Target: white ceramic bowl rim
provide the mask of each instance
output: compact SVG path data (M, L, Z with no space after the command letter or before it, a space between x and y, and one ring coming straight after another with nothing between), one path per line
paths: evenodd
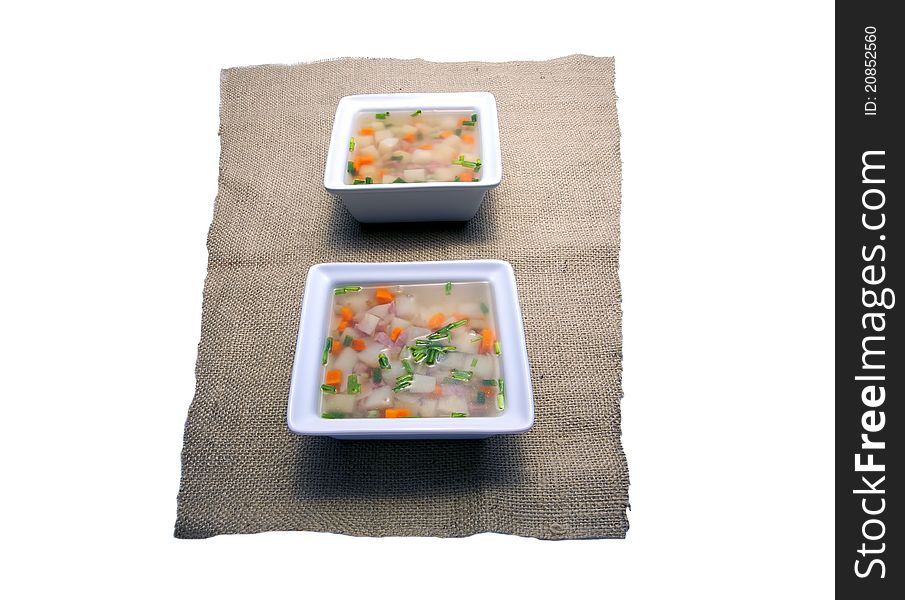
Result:
M289 428L296 433L312 435L334 435L338 437L448 437L513 433L527 430L534 423L533 399L523 325L513 270L508 262L497 260L463 260L453 261L391 263L325 263L312 266L308 273L292 374L287 414ZM499 340L502 348L501 373L506 383L506 408L501 415L493 417L386 419L351 418L345 419L323 419L320 413L321 382L323 342L326 338L328 325L325 318L332 306L334 288L344 285L408 284L413 283L441 283L447 281L488 281L491 287Z
M333 192L349 190L358 191L393 188L400 191L430 188L490 188L500 184L502 173L498 118L495 98L490 92L458 92L454 93L411 93L355 95L343 97L338 104L333 127L324 176L324 187ZM413 112L418 109L426 110L437 109L475 111L479 116L479 128L482 166L480 182L437 182L355 185L345 183L349 141L352 136L352 127L355 115L362 111L404 111Z

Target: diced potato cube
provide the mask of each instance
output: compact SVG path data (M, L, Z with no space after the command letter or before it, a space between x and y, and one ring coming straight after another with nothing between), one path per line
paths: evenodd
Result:
M362 405L369 410L389 408L393 405L394 394L391 387L388 384L374 389L367 397Z
M431 151L422 149L416 149L412 155L412 162L418 164L425 164L431 162L433 159L433 155Z
M453 149L454 151L459 149L462 144L461 138L455 135L450 135L452 136L447 137L441 145Z
M359 154L363 156L370 156L376 159L379 157L379 153L378 149L374 146L370 145L359 150Z
M421 417L433 417L437 416L437 411L438 399L434 398L422 398L420 406L419 413Z
M367 365L372 368L379 368L379 354L385 352L386 348L381 345L382 344L372 342L366 345L365 349L358 353L358 359Z
M438 416L449 416L453 413L461 413L468 414L468 408L467 401L464 397L454 396L444 396L438 400L437 410Z
M403 179L408 182L421 182L426 181L426 174L425 169L406 169L403 173Z
M375 145L375 140L373 136L369 135L365 136L355 137L355 148L364 148Z
M376 131L374 135L376 141L379 143L391 137L392 137L392 133L386 129L382 129Z
M480 341L471 341L476 337L463 327L459 327L451 332L451 344L455 346L458 352L469 354L477 354L480 349Z
M360 322L355 326L361 331L369 335L373 335L380 320L375 314L366 313Z
M435 161L446 163L450 163L458 158L458 153L455 147L451 146L452 145L441 144L434 149L433 154Z
M376 166L372 164L367 165L363 165L360 169L359 174L362 177L377 177L378 173L378 170Z
M394 183L397 177L394 175L387 175L385 174L382 179L381 183L385 184L389 184Z
M471 361L468 361L468 369L474 372L473 378L486 379L497 379L497 361L495 356L483 355L473 357ZM471 363L475 360L477 360L477 365L471 368Z
M444 181L448 182L454 180L455 176L454 172L449 168L440 167L440 168L435 169L432 175L433 180L438 181Z
M357 396L345 394L323 394L323 412L333 412L350 413L354 411L357 403Z
M434 390L436 383L435 377L419 374L415 374L410 386L406 390L407 392L415 394L423 394L430 393Z
M350 347L345 347L337 357L332 368L341 370L344 373L351 372L359 360L358 357L358 353Z
M402 134L406 134L413 133L417 133L418 129L416 127L409 124L406 124L401 127Z
M378 149L382 153L387 154L391 153L395 150L399 143L399 139L394 137L388 137L380 141Z
M414 316L415 310L415 297L408 295L398 295L395 300L396 314L403 318L410 319Z

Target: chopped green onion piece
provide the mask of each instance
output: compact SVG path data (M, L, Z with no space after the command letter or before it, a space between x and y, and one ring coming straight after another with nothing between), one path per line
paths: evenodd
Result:
M478 117L477 113L475 113L471 115L471 121L476 122L478 121Z
M401 384L407 382L411 382L413 379L413 374L407 374L409 373L398 376L396 379L396 384Z
M333 419L344 418L345 414L341 412L335 411L331 411L322 413L322 418L329 419Z
M370 177L366 177L365 179L365 183L367 184L371 184L373 183L373 179Z
M487 386L496 387L497 385L497 381L492 379L485 379L481 381L482 385Z
M367 414L368 419L369 418L377 418L381 415L380 414L378 410L369 410Z
M346 335L343 341L343 347L348 347L352 345L353 339L350 335Z
M452 291L453 285L450 281L445 284L445 293L446 295L450 295Z
M505 405L505 401L504 396L502 393L497 395L497 405L499 410L504 410Z
M427 355L426 364L428 365L432 365L436 364L436 360L438 355L438 352L436 348L431 348L427 351Z
M456 379L463 381L470 381L473 376L473 372L469 371L464 371L456 369L451 370L451 378Z
M394 183L406 183L406 181L401 178L397 177L393 182Z
M459 176L458 175L454 177L454 181L456 182L460 182L461 180Z
M353 185L360 185L365 184L365 182L364 180L356 179L354 180L353 181Z
M323 384L320 389L324 392L332 394L336 394L337 391L335 386L331 385Z
M504 380L502 379L498 379L498 383L500 391L500 394L504 394L505 393L504 384Z
M356 292L361 290L363 288L360 286L343 286L345 287L335 288L334 291L334 295L339 295L351 292Z
M486 394L482 391L478 391L476 399L477 404L485 404L486 402Z
M462 126L475 126L476 123L473 121L463 121L462 124Z
M474 343L475 342L481 341L483 338L483 336L479 335L477 335L471 339L470 342Z
M376 368L372 370L372 379L373 383L377 384L382 382L382 376L380 368Z
M471 367L473 368L477 367L478 361L478 359L477 358L473 358L471 362Z
M385 119L389 116L390 112L385 112L383 113L376 113L375 116L377 119L381 119L381 120Z
M327 337L325 345L323 352L322 360L322 364L325 365L327 364L329 354L332 348L333 337Z
M422 110L420 109L418 109L409 116L415 117L420 115L421 113L422 115Z
M357 374L353 374L348 375L347 384L347 391L351 394L357 394L361 392L361 387L358 381Z
M413 374L413 368L409 360L404 358L401 362L404 368L408 374Z
M355 139L354 137L350 137L349 147L349 151L351 152L354 151L355 145Z
M405 382L400 384L393 388L394 393L395 392L400 392L406 389L411 386L411 382Z
M354 165L353 161L348 161L347 166L347 172L354 176L355 175L357 174Z
M482 302L480 305L480 309L484 315L489 313L489 309L487 305L486 304Z
M452 418L457 418L466 417L467 415L466 413L456 412L452 412L451 415Z
M393 154L395 155L391 155L390 159L394 161L402 161L404 158L404 156L400 154Z
M461 128L457 128L456 130L455 128L455 135L457 136L461 136L462 132L462 130Z
M501 346L499 341L494 342L494 350L495 354L499 356L501 353Z
M378 361L380 368L386 370L390 369L390 365L388 357L383 353L378 354Z

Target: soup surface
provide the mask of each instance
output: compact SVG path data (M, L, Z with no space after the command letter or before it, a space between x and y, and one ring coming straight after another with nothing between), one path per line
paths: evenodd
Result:
M505 410L505 388L500 369L501 347L496 337L492 296L488 282L443 283L371 287L349 286L336 289L322 358L321 415L325 418L473 417L493 417Z
M353 132L350 138L345 183L350 184L373 184L440 182L475 182L480 180L481 165L478 115L475 111L453 110L416 110L384 113L364 112L358 113L353 120Z

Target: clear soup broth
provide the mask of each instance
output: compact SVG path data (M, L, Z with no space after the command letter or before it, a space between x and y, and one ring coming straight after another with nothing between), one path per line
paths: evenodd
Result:
M476 182L480 180L481 161L480 156L479 114L470 110L415 110L383 113L365 112L358 113L353 120L353 131L350 138L345 183L350 184L375 184L441 182Z
M323 354L321 413L324 418L483 417L497 416L505 410L505 388L500 368L502 350L497 340L491 291L488 282L443 283L371 287L349 286L336 289Z

